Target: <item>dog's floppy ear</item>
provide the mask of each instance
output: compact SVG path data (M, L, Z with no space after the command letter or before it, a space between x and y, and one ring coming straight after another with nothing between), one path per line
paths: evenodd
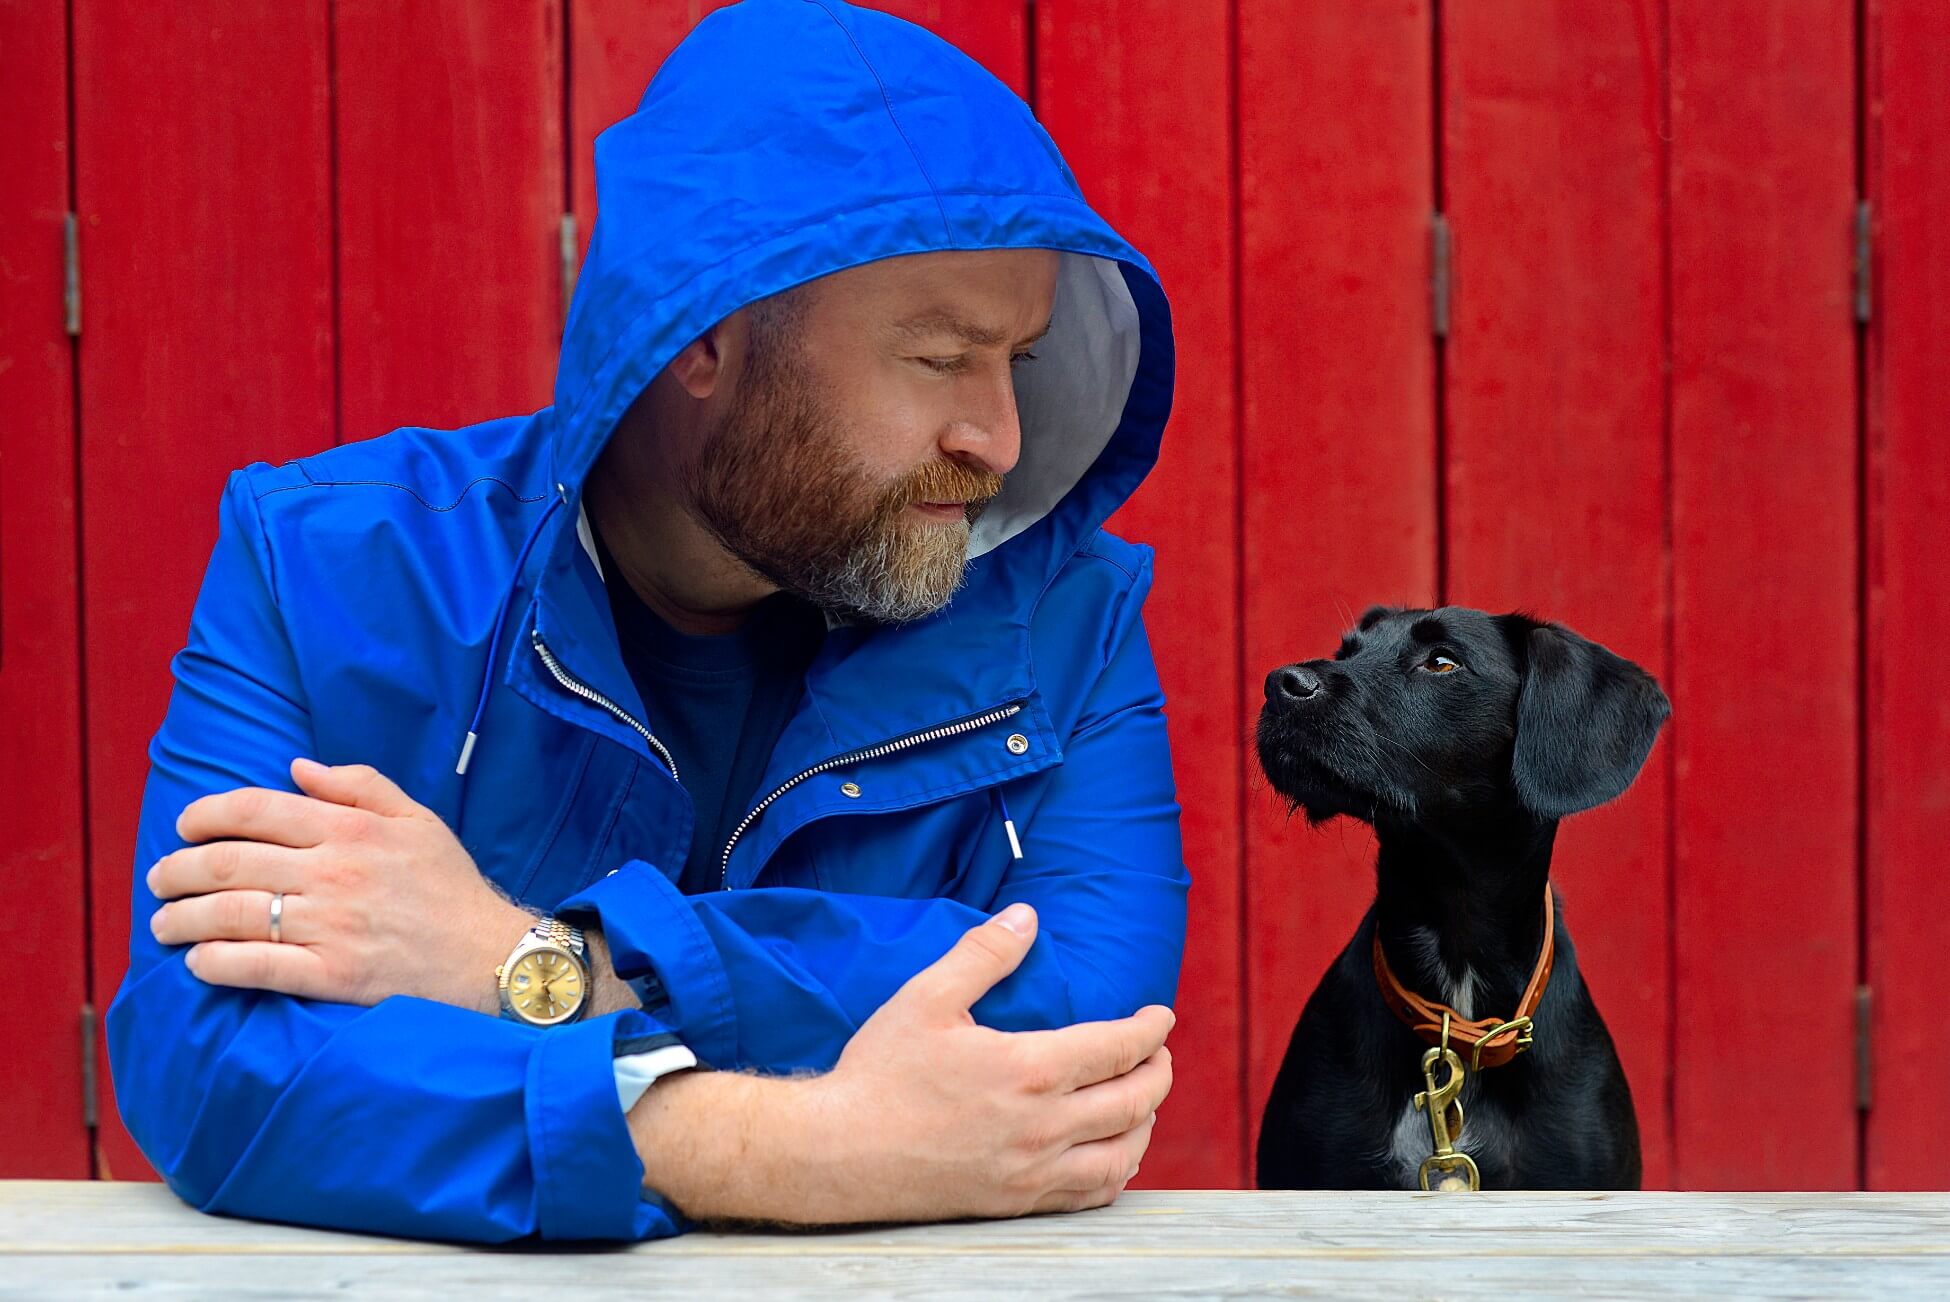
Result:
M1519 614L1497 618L1518 659L1522 674L1511 776L1519 799L1538 816L1555 819L1598 806L1621 795L1637 776L1670 710L1669 700L1650 673L1606 648L1558 625L1539 622Z

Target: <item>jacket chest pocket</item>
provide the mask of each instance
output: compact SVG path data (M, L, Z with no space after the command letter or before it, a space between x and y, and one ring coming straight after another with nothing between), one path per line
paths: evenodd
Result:
M591 793L578 803L587 809L581 820L586 832L577 878L556 898L564 898L631 860L645 862L675 881L681 875L692 837L694 815L689 801L667 771L613 746L598 744L599 755L591 767L591 779L585 784Z
M767 859L754 885L796 886L840 893L912 898L991 893L1007 862L1006 842L987 793L968 793L942 802L908 810L823 818L788 835ZM994 859L993 872L981 871L988 859Z
M541 907L537 894L562 873L561 862L575 853L573 845L565 844L565 832L571 832L579 802L584 796L594 745L589 742L539 770L556 773L556 783L544 784L526 778L518 798L508 791L510 776L488 771L478 764L465 792L457 833L481 874L517 901Z
M658 776L622 749L595 738L585 738L569 763L530 772L520 799L475 801L464 842L483 873L524 906L547 910L584 888L605 872L635 857L659 864L677 815L687 819L684 800L657 799ZM554 781L542 781L540 772L554 773ZM662 837L646 834L660 828Z

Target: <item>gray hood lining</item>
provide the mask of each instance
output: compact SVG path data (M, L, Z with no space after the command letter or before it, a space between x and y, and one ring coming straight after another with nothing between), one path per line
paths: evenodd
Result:
M1018 368L1016 386L1022 445L1018 464L1006 478L1003 492L992 502L971 531L969 556L983 555L1042 520L1081 481L1117 431L1137 373L1141 348L1139 314L1116 261L1065 251L1061 263L1050 331L1036 346L1037 360Z

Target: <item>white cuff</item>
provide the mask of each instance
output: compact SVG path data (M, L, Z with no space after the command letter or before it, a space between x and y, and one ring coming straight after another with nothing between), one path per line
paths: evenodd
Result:
M698 1061L692 1050L681 1044L669 1044L642 1053L618 1057L613 1060L617 1093L622 1110L628 1112L656 1080L666 1074L695 1067Z

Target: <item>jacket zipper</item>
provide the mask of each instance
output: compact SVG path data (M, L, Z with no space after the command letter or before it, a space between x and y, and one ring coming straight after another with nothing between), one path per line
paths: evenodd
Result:
M766 796L745 816L734 830L721 855L721 889L729 890L728 874L729 860L739 840L764 811L781 796L807 779L848 764L878 759L916 746L970 732L1018 714L1023 706L1014 703L980 715L830 758L793 776Z
M739 840L771 804L803 781L848 764L874 760L918 746L970 732L1021 713L1022 704L1011 704L976 716L869 747L832 757L793 776L762 799L738 824L721 854L721 889L729 889L728 872L730 858ZM677 780L678 768L666 747L643 725L612 701L566 672L536 629L531 635L532 643L550 674L568 691L599 706L637 732L662 759Z
M678 769L669 751L645 726L608 698L571 676L547 647L539 631L535 630L531 635L532 643L545 666L558 683L576 695L599 706L638 733L665 763L674 779L678 779Z

